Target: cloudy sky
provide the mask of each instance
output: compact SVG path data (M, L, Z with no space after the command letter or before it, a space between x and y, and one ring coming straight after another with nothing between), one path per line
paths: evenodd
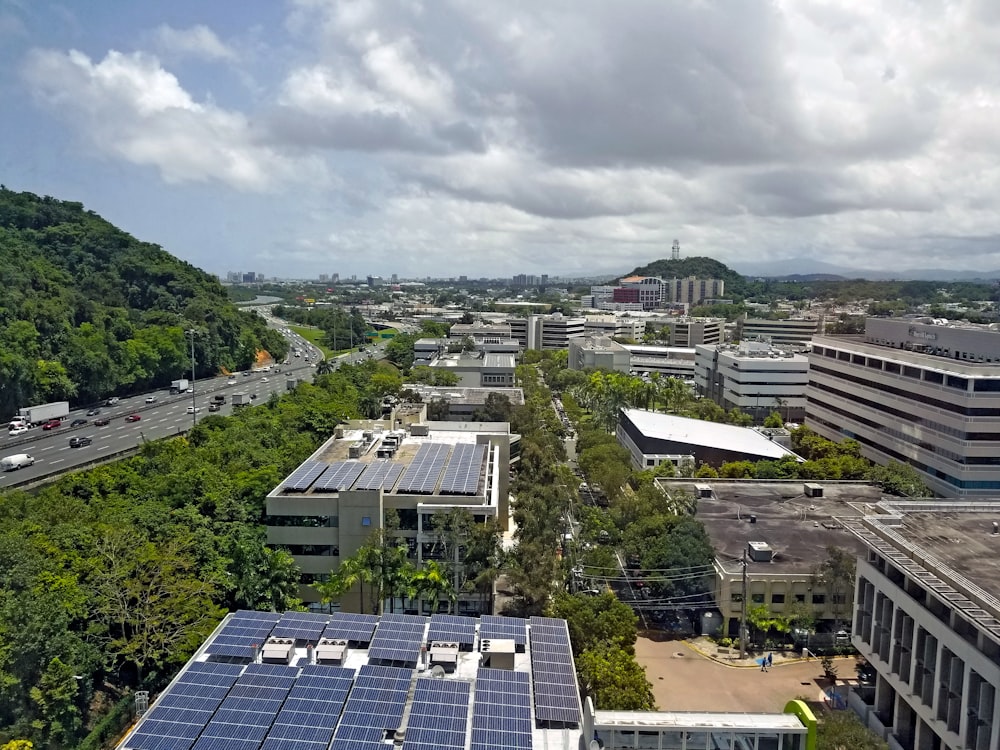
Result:
M7 187L81 201L116 224L214 273L245 269L292 278L318 275L483 276L616 274L665 256L676 237L684 255L708 255L738 268L798 258L878 271L926 267L1000 269L1000 3L996 0L523 0L174 0L154 3L131 0L0 0L0 179Z

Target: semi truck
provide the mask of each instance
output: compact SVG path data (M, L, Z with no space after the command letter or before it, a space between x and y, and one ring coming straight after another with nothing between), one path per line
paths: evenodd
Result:
M172 381L170 385L170 394L176 394L187 391L190 385L189 379L178 379Z
M251 399L249 395L241 393L237 393L232 395L232 403L233 407L237 407L246 406L251 403Z
M63 401L22 408L18 410L18 415L31 425L37 425L42 424L51 420L60 420L68 417L70 412L69 402Z

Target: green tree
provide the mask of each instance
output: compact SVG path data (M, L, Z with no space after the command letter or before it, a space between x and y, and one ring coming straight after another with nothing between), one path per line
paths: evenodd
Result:
M820 714L817 729L817 750L888 750L889 745L870 730L851 711L828 711Z
M576 660L581 689L585 697L590 696L598 710L617 710L636 711L653 710L654 702L651 687L641 666L637 664L628 652L617 646L601 645L580 654Z
M597 596L580 596L562 592L554 597L546 609L546 616L565 619L568 625L573 652L576 657L584 651L603 645L616 646L632 656L636 637L637 616L628 605L622 602L612 592L605 592Z
M847 603L851 599L854 588L856 573L856 559L854 554L848 550L832 545L826 548L827 558L813 571L813 586L823 588L830 599L834 616L834 631L840 631L841 623L847 612Z

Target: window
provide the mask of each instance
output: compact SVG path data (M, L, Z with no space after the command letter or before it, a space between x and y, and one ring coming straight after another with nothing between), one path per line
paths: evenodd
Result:
M785 603L785 594L772 594L771 600L772 604L781 604Z
M795 594L794 597L795 601L800 603L804 603L805 601L805 594Z
M764 604L764 593L753 593L751 596L751 601L756 604Z
M741 603L743 600L742 593L737 592L731 594L731 601L734 603Z
M366 516L362 517L362 526L365 527L370 527L371 525L371 520L370 516Z
M826 598L824 594L813 594L812 599L812 603L821 605L825 604Z

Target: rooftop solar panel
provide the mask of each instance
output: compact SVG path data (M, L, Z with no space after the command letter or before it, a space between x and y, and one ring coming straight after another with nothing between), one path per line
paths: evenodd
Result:
M303 668L265 740L262 749L277 750L326 750L332 738L345 701L354 681L354 670L334 666L308 665Z
M479 485L483 466L487 452L487 445L458 444L455 448L449 461L440 485L440 493L445 494L476 495Z
M286 612L272 630L270 636L278 638L292 638L297 640L316 641L322 634L329 620L329 615L316 613L300 612Z
M347 640L365 644L370 643L379 618L375 615L335 612L330 616L330 621L323 632L322 637L326 638Z
M292 473L284 482L283 486L284 490L304 492L329 468L329 465L315 460L307 460Z
M567 624L564 620L550 618L533 617L529 620L532 669L534 680L535 716L540 721L576 725L580 724L580 705L578 687Z
M370 662L390 662L415 666L420 653L420 648L424 641L424 635L428 618L419 616L392 614L383 615L370 645L368 652Z
M480 640L491 639L512 639L517 646L524 647L527 641L526 620L518 618L490 615L483 615L480 619Z
M448 615L436 614L431 617L427 638L428 645L434 641L458 643L462 646L473 646L475 639L476 618L464 617L456 615Z
M371 743L380 743L388 731L394 731L399 728L411 682L413 670L365 665L360 670L344 707L343 714L335 732L333 744L334 749L355 750L366 747Z
M262 613L241 611L234 614L205 649L210 655L239 658L250 660L254 655L254 646L262 645L281 615L274 613Z
M343 461L331 464L327 470L313 485L313 492L334 492L350 488L365 469L365 465L359 461Z
M470 750L486 750L497 747L510 748L514 750L532 750L532 728L528 674L521 672L483 668L478 671L475 686L472 721Z
M457 680L440 680L424 678L417 680L407 724L406 734L402 750L434 750L465 749L466 743L469 702L471 687L469 683Z
M355 485L355 489L368 490L384 489L389 492L403 470L404 466L387 459L380 459L369 464Z
M435 443L423 443L397 486L397 492L409 492L423 494L433 494L445 463L446 458L451 449L450 445Z

